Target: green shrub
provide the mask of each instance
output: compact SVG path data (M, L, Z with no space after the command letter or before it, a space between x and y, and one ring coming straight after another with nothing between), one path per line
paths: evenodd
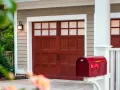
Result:
M14 47L14 29L13 25L11 25L0 33L2 33L0 40L0 44L3 48L4 46L4 51L13 51Z
M0 66L3 66L6 70L11 72L12 67L10 65L8 62L8 60L4 54L0 53ZM4 76L3 75L0 71L0 77Z

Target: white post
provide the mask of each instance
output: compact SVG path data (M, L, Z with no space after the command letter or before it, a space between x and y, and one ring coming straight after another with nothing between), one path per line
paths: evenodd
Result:
M105 56L107 60L108 63L106 64L108 65L107 70L107 75L103 78L105 79L99 80L97 81L101 88L101 90L109 90L109 50L107 50L111 47L110 42L110 0L95 0L95 9L94 24L94 29L95 27L94 32L94 55L97 56Z
M15 77L17 72L18 67L17 62L17 10L14 14L14 63L15 73Z

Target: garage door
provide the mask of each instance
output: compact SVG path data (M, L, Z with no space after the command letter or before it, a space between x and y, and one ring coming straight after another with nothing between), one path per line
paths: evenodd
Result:
M115 48L120 48L120 19L112 19L111 22L111 45Z
M75 66L77 58L81 56L84 56L84 20L79 20L81 21L66 21L48 22L36 22L32 23L32 38L33 62L33 72L36 74L42 74L48 77L49 78L53 78L70 79L75 79L79 77L76 77L76 68L75 70L76 64Z

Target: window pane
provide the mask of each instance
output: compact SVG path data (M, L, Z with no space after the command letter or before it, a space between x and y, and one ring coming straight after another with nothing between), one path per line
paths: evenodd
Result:
M111 35L119 35L119 28L111 28Z
M48 23L42 23L42 28L48 28Z
M111 20L111 27L119 27L119 20Z
M48 30L42 30L42 36L48 36Z
M61 22L61 28L68 28L68 22Z
M41 36L41 30L34 30L34 36Z
M77 26L77 22L69 22L69 28L76 28Z
M78 29L78 35L84 35L84 29Z
M56 30L50 30L50 35L56 35Z
M69 29L69 35L76 35L76 31L78 30L74 29Z
M78 24L78 28L84 28L84 21L79 21Z
M41 23L34 23L34 29L41 29Z
M50 24L50 28L56 28L56 22L51 22Z
M61 31L61 35L68 35L68 29L62 29Z

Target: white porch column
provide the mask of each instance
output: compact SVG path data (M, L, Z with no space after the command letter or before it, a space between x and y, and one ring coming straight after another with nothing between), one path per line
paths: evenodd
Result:
M106 47L110 46L110 0L95 0L95 14L94 19L95 17L94 24L95 28L94 26L95 29L94 30L94 42L95 46L101 46Z
M108 64L107 62L108 68L107 66L108 73L107 71L108 75L105 76L104 79L102 79L96 82L100 83L99 84L101 88L101 90L109 90L109 53L108 49L111 47L110 42L110 0L95 0L95 9L94 24L94 55L97 56L105 56L107 60Z
M16 12L14 14L14 64L15 72L15 76L17 73L18 68L17 59L17 9Z

